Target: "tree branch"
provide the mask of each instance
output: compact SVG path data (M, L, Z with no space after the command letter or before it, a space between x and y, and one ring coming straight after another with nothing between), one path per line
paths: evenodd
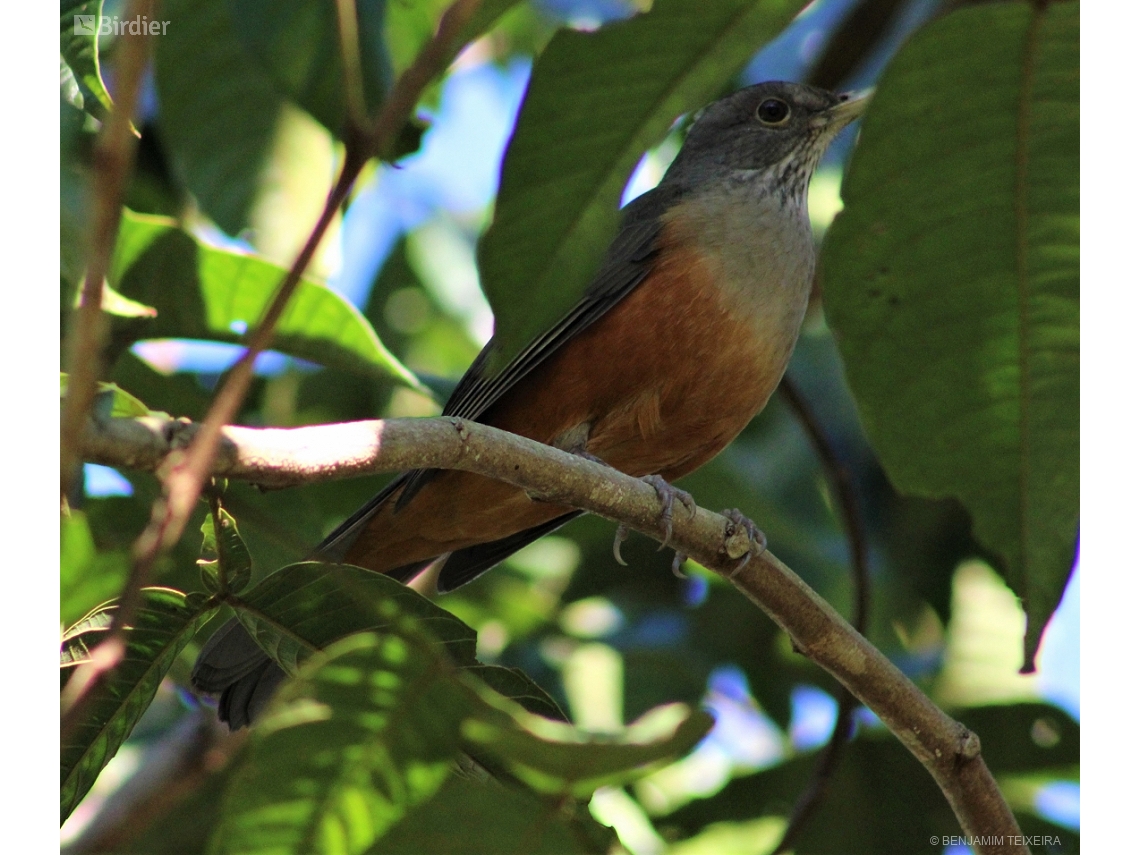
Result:
M814 591L769 551L745 561L753 550L747 532L723 516L698 507L694 515L677 514L670 544L731 582L788 633L796 648L834 676L882 720L937 781L967 835L995 842L978 847L983 853L1025 853L1018 825L981 757L979 739L944 713ZM383 420L286 429L223 428L211 473L276 487L408 468L442 468L467 470L515 485L537 499L589 511L659 538L660 504L653 486L605 466L481 424L453 418ZM193 438L199 427L184 421L150 418L129 420L115 419L89 425L82 445L88 460L153 470Z

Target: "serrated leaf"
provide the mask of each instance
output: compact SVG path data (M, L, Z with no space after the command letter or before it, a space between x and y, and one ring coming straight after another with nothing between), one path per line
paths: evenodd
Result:
M61 0L60 24L61 28L61 63L65 63L76 86L72 101L96 118L105 119L113 104L101 76L99 50L99 31L103 4L102 0L84 0L80 3L73 0ZM63 85L63 71L61 66L61 89Z
M803 4L790 0L657 0L650 12L588 33L560 30L536 62L526 96L504 160L502 178L493 221L478 249L481 282L496 316L496 365L501 366L566 312L581 295L616 230L619 198L634 166L645 151L664 136L675 118L712 100L765 41L776 35Z
M262 174L272 148L284 102L267 74L244 49L235 30L229 0L165 0L161 14L171 22L166 35L155 43L155 83L161 108L157 123L164 146L170 153L173 166L208 216L229 234L236 234L248 225L250 212L263 180Z
M339 136L343 134L347 118L346 87L337 21L337 4L319 0L229 0L236 34L249 52L269 74L280 92L306 110L332 133ZM392 74L384 36L385 0L357 0L347 8L355 8L359 43L359 57L364 106L370 116L377 111L391 83Z
M885 72L844 185L846 208L830 231L822 260L827 316L836 334L864 426L892 480L901 491L929 497L955 496L970 510L977 539L1002 557L1007 579L1029 613L1025 657L1031 663L1044 625L1059 601L1074 560L1079 508L1079 8L1076 3L990 4L958 11L935 22L914 37Z
M490 754L517 777L539 792L587 796L599 787L607 785L623 785L688 752L712 727L714 719L707 713L678 703L652 709L617 737L587 736L571 726L533 715L480 687L480 695L485 702L464 725L463 737L480 754Z
M154 306L158 313L154 319L117 320L116 333L129 340L175 337L242 343L246 330L255 327L285 274L283 269L256 256L214 248L181 231L171 219L124 212L110 277L124 294ZM385 348L360 312L339 294L311 279L302 280L277 326L273 348L285 353L366 376L394 378L416 389L420 381Z
M288 671L294 671L302 660L313 652L351 634L369 631L385 632L404 616L414 617L433 637L438 638L456 665L475 664L475 631L421 595L391 578L353 566L306 562L288 566L261 581L240 598L232 602L239 619L259 643Z
M384 635L367 633L344 639L310 660L296 677L282 688L251 735L248 757L229 787L223 817L210 850L215 853L361 853L412 807L430 797L446 778L458 749L460 723L469 710L470 697L454 679L453 667L412 619L405 616L395 621Z
M100 772L126 739L150 703L161 681L182 649L214 610L189 609L181 592L162 588L148 588L142 592L143 597L132 626L127 631L127 647L121 663L93 688L87 717L61 745L61 822L67 817L91 787ZM95 610L65 634L61 650L61 669L68 671L88 660L90 651L96 647L109 627L116 604L110 603Z

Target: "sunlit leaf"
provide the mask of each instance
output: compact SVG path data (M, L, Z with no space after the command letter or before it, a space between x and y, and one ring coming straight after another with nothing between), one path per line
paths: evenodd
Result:
M713 99L765 41L775 35L803 5L791 0L656 0L650 12L591 32L559 31L538 60L505 158L494 220L478 249L481 280L496 317L497 360L502 364L567 311L581 295L616 230L619 198L634 166L645 151L663 137L676 117Z
M73 510L60 521L60 622L67 627L82 617L96 604L107 600L120 590L126 576L129 560L125 551L97 549L87 516L83 511Z
M98 382L93 410L96 415L105 418L130 418L148 416L152 411L140 400L113 383ZM61 399L65 396L68 385L68 374L60 372L60 395Z
M190 607L182 593L169 589L152 588L143 590L143 598L132 625L128 630L126 649L121 663L89 691L92 697L85 719L61 745L61 821L67 817L89 789L102 769L118 750L150 703L162 679L182 649L213 611ZM66 633L61 648L61 681L67 679L76 666L88 661L90 652L99 644L110 624L116 604L110 603L95 610Z
M177 228L170 219L125 212L110 276L123 293L157 308L156 318L118 321L119 334L131 340L174 337L243 343L246 332L256 326L286 273L281 268L255 256L211 247ZM417 389L419 381L384 347L369 324L349 302L327 287L307 278L300 283L276 328L273 349L326 365L371 376L395 378Z
M1074 559L1079 506L1079 6L1075 3L988 4L959 11L934 22L909 43L883 77L843 190L847 206L830 232L823 260L825 302L868 435L899 490L924 496L955 496L970 510L977 538L1004 558L1006 577L1029 613L1025 658L1031 663L1043 626L1058 603Z
M362 634L343 640L314 658L277 695L253 733L246 760L229 787L223 818L211 846L214 853L360 853L411 807L430 797L445 780L458 749L460 723L467 712L468 696L454 680L452 667L410 619L405 616L384 635Z

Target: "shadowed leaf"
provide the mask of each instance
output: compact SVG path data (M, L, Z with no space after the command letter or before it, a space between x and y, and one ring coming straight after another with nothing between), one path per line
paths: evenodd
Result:
M830 230L822 262L828 318L836 334L864 425L893 482L901 491L928 497L955 496L970 510L978 539L1004 559L1006 577L1028 612L1025 659L1031 664L1043 628L1061 596L1073 563L1077 539L1079 464L1079 5L1057 4L992 4L961 10L930 25L908 44L884 75L843 189L847 207Z

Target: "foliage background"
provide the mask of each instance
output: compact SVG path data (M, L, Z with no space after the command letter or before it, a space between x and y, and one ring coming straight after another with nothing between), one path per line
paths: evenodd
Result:
M703 703L717 714L717 726L691 755L630 787L596 795L592 810L633 852L760 852L773 845L834 717L833 685L740 597L694 565L684 581L667 572L671 556L636 536L625 547L628 570L610 558L611 526L584 518L440 603L478 631L480 659L524 668L583 728L606 733L669 700ZM308 231L334 173L341 110L308 3L271 16L257 2L172 3L163 6L171 34L160 41L141 120L139 161L126 203L133 211L178 217L185 231L140 238L137 258L121 250L112 284L159 315L116 318L112 380L156 410L199 418L250 317L224 255L210 271L195 262L195 246L237 249L285 266ZM291 355L267 354L242 422L286 425L435 412L426 388L441 389L462 371L490 332L491 311L479 292L475 242L488 225L502 151L533 61L562 22L589 26L633 11L623 3L550 3L518 6L460 60L422 106L431 123L419 150L396 166L377 166L361 184L312 270L314 309L298 314ZM1040 677L1017 677L1023 616L958 502L899 495L863 434L833 335L816 303L788 373L808 397L856 480L870 543L874 594L869 637L932 695L975 729L1027 833L1062 833L1065 851L1076 851L1076 681L1059 676L1075 655L1075 629L1056 626L1047 634ZM844 612L852 605L845 541L818 459L782 399L777 399L721 457L682 484L705 505L737 506L763 527L775 552ZM802 845L803 851L903 851L927 846L929 835L956 833L949 811L923 769L867 717ZM61 622L66 626L120 590L128 547L145 522L157 487L149 476L89 469L86 489L62 532ZM873 82L906 34L940 10L936 3L870 4L820 3L750 61L739 78L722 69L724 90L765 78L800 79L817 72L831 36L862 7L895 7L832 86L850 88ZM235 483L225 497L251 550L257 577L297 559L380 485L363 479L265 494ZM63 834L83 852L82 824L197 711L181 691L197 648L184 649L145 717ZM72 101L61 100L61 298L67 306L75 285L92 123ZM213 828L229 768L204 778L200 789L118 851L196 851ZM826 162L813 188L813 213L821 236L838 204L839 169L850 138ZM199 536L188 534L167 560L157 582L184 590L197 589ZM424 21L391 13L383 33L390 63L405 63ZM679 144L676 130L648 154L623 196L651 185ZM562 235L549 219L537 218L535 241ZM417 374L425 387L411 389L388 354ZM320 288L321 280L359 306L358 316ZM544 157L565 147L535 135L532 145ZM495 281L527 282L531 271L501 270ZM536 292L517 284L495 307ZM392 73L379 61L372 71L379 91ZM556 88L549 97L580 122ZM374 328L384 348L368 337L361 316ZM245 15L263 27L236 27ZM141 218L124 235L146 232Z

